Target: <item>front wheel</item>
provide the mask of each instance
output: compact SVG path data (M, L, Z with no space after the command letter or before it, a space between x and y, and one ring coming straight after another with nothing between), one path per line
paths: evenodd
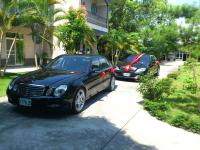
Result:
M78 90L74 98L72 105L72 112L75 114L79 113L83 110L85 103L86 99L86 95L84 89L82 89L82 88Z
M113 91L115 88L115 77L111 77L110 82L108 89L108 91Z

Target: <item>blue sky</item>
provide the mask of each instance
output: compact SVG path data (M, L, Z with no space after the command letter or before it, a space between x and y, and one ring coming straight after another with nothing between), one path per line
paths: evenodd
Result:
M169 3L177 5L188 4L194 4L199 5L200 4L200 0L168 0Z

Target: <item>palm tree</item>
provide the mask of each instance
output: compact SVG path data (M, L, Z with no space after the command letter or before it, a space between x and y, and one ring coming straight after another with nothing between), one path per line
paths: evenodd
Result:
M58 0L29 0L34 9L34 15L26 19L28 20L32 30L33 37L35 37L35 39L33 39L34 44L40 44L42 45L42 49L43 51L44 42L46 42L49 44L50 48L50 50L53 45L53 44L49 39L52 37L53 33L53 29L54 23L63 19L60 15L60 13L65 12L61 9L52 7L55 6L53 5L59 4L62 2ZM35 52L35 62L37 68L37 59L36 50ZM40 39L42 40L37 40ZM31 11L30 13L32 13Z
M0 0L1 7L0 8L0 16L1 20L0 29L0 69L1 67L1 62L2 54L4 46L3 47L4 38L6 34L7 31L11 30L16 22L16 20L21 18L21 15L29 9L27 6L28 6L28 2L27 4L26 0ZM3 70L5 71L1 72L0 70L1 73L1 76L3 76L6 70L9 58L14 45L16 41L17 35L18 34L16 34L9 50L8 55L6 58L6 62L4 67ZM23 25L23 23L18 24L21 25Z
M106 53L109 55L111 54L111 59L112 63L114 66L117 65L119 59L122 53L122 52L126 52L127 50L131 50L132 53L137 53L139 52L137 42L135 39L135 35L134 35L130 33L125 32L122 30L118 30L112 29L105 35L100 38L99 41L98 41L101 46L101 49L105 51L103 52Z

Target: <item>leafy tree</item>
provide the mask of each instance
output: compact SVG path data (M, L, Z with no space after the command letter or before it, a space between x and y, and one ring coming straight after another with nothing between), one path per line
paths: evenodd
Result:
M94 47L96 44L96 37L94 31L87 25L87 21L86 12L84 8L80 8L77 10L71 7L64 17L66 19L66 23L58 26L55 32L55 34L60 42L61 44L62 42L65 51L69 53L75 53L79 51L80 51L80 45L83 44L91 49L94 49ZM90 52L94 53L93 51Z
M174 22L175 18L171 13L171 8L168 4L166 0L143 0L139 1L123 0L113 0L112 3L111 8L110 29L120 30L124 30L128 34L131 32L137 33L138 35L137 37L141 44L145 46L145 49L139 49L143 52L154 54L160 57L164 54L166 54L170 51L174 51L177 50L177 40L178 36L177 27ZM125 52L128 50L124 51Z
M119 59L122 58L126 57L127 55L139 53L141 51L145 48L142 43L140 39L139 41L139 35L136 33L128 33L122 30L118 30L112 29L114 30L110 30L109 33L103 36L99 39L100 49L100 53L106 55L111 59L113 65L117 65Z
M147 30L143 32L144 44L147 48L144 52L149 53L155 54L158 58L162 57L164 55L169 53L170 52L177 51L178 49L178 45L177 45L179 38L178 27L175 23L168 26L164 25L157 26L155 29L145 29Z
M170 16L168 14L168 7L166 0L143 0L139 1L133 0L135 1L127 0L113 0L111 6L111 8L110 27L114 29L122 29L128 32L140 32L140 30L142 30L146 27L153 27L162 22L170 20Z
M43 47L45 42L49 44L50 48L51 50L53 46L53 44L50 39L53 35L53 29L54 23L63 19L61 15L59 15L65 11L59 8L54 8L54 5L58 4L62 4L60 0L42 0L44 1L38 0L26 0L30 3L29 4L31 7L30 11L26 12L26 16L28 16L23 18L23 21L26 22L29 27L31 27L32 31L32 34L34 45L39 44L43 45L42 46L42 50L44 49ZM35 61L36 67L38 66L37 61L36 47L35 50Z
M191 5L189 5L183 4L185 5L177 6L170 6L170 8L169 13L176 18L184 17L186 18L190 18L194 16L196 12L197 10L198 12L198 8Z

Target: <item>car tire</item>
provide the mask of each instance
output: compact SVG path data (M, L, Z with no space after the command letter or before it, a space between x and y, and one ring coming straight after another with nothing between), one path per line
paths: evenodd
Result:
M73 114L77 114L83 111L86 99L86 94L84 89L83 88L79 88L81 89L77 90L76 95L75 93L74 99L72 105L72 112Z
M115 76L111 77L109 87L106 89L110 92L113 91L115 88L115 77L113 77Z

